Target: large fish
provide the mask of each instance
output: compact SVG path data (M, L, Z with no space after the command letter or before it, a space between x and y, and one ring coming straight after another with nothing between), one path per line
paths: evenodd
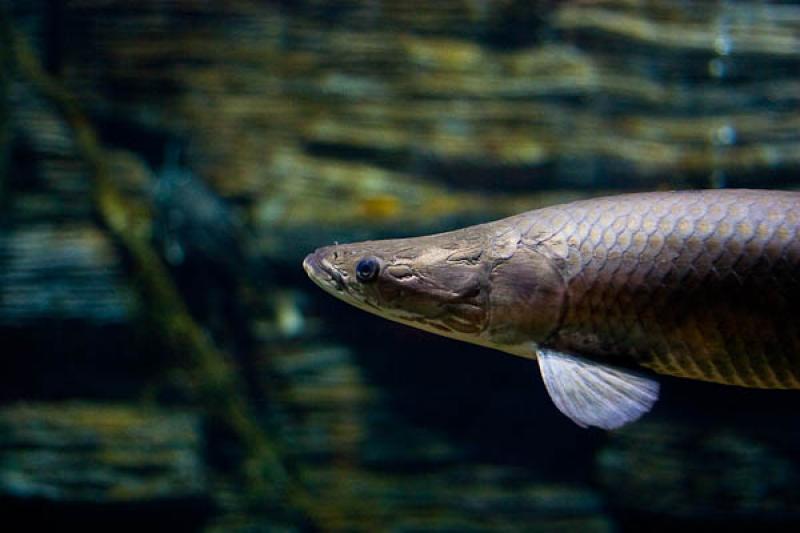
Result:
M319 249L306 258L303 265L310 278L329 293L366 311L438 334L538 360L544 383L556 406L579 425L613 429L638 418L654 405L660 387L651 372L748 387L767 388L800 388L800 192L744 190L711 190L631 194L588 200L539 209L493 222L435 235L330 246Z

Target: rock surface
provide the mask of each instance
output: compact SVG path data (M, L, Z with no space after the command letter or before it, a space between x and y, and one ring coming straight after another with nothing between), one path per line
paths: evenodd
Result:
M202 455L203 442L198 418L193 414L144 409L136 407L81 403L64 404L23 404L4 406L0 411L0 505L6 513L23 513L24 509L38 508L41 514L25 517L26 523L34 525L63 519L73 526L98 525L111 516L122 530L130 530L129 520L141 526L157 526L164 517L178 529L186 530L201 524L208 512L209 484ZM89 510L94 517L80 514Z

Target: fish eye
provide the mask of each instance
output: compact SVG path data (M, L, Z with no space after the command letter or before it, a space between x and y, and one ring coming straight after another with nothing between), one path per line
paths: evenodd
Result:
M355 270L357 279L361 282L369 282L374 280L378 275L380 268L379 260L374 257L370 256L361 259L357 264Z

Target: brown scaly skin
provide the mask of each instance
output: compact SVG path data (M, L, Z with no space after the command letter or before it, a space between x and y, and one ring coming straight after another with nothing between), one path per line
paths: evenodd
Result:
M535 211L529 215L535 222L525 236L537 246L545 248L558 265L567 285L568 303L557 331L543 342L554 349L580 354L592 359L642 365L659 373L749 387L800 388L800 192L721 190L711 191L636 194L585 201Z
M312 279L329 292L368 311L433 332L532 358L536 345L611 364L647 367L655 372L729 384L770 388L800 388L800 192L716 190L708 191L634 194L589 200L541 209L490 223L438 235L326 247L310 255L303 264ZM355 279L356 264L365 257L376 257L381 267L376 279L364 284Z

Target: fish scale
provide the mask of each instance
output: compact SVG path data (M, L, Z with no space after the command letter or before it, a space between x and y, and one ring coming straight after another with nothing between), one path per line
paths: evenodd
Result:
M530 231L543 232L542 228L553 227L553 233L539 244L551 248L556 259L563 260L568 299L566 313L558 329L545 344L556 349L625 364L639 364L660 373L723 383L766 388L800 388L800 312L800 239L797 234L800 193L769 191L700 191L644 194L584 201L532 212L538 219Z

